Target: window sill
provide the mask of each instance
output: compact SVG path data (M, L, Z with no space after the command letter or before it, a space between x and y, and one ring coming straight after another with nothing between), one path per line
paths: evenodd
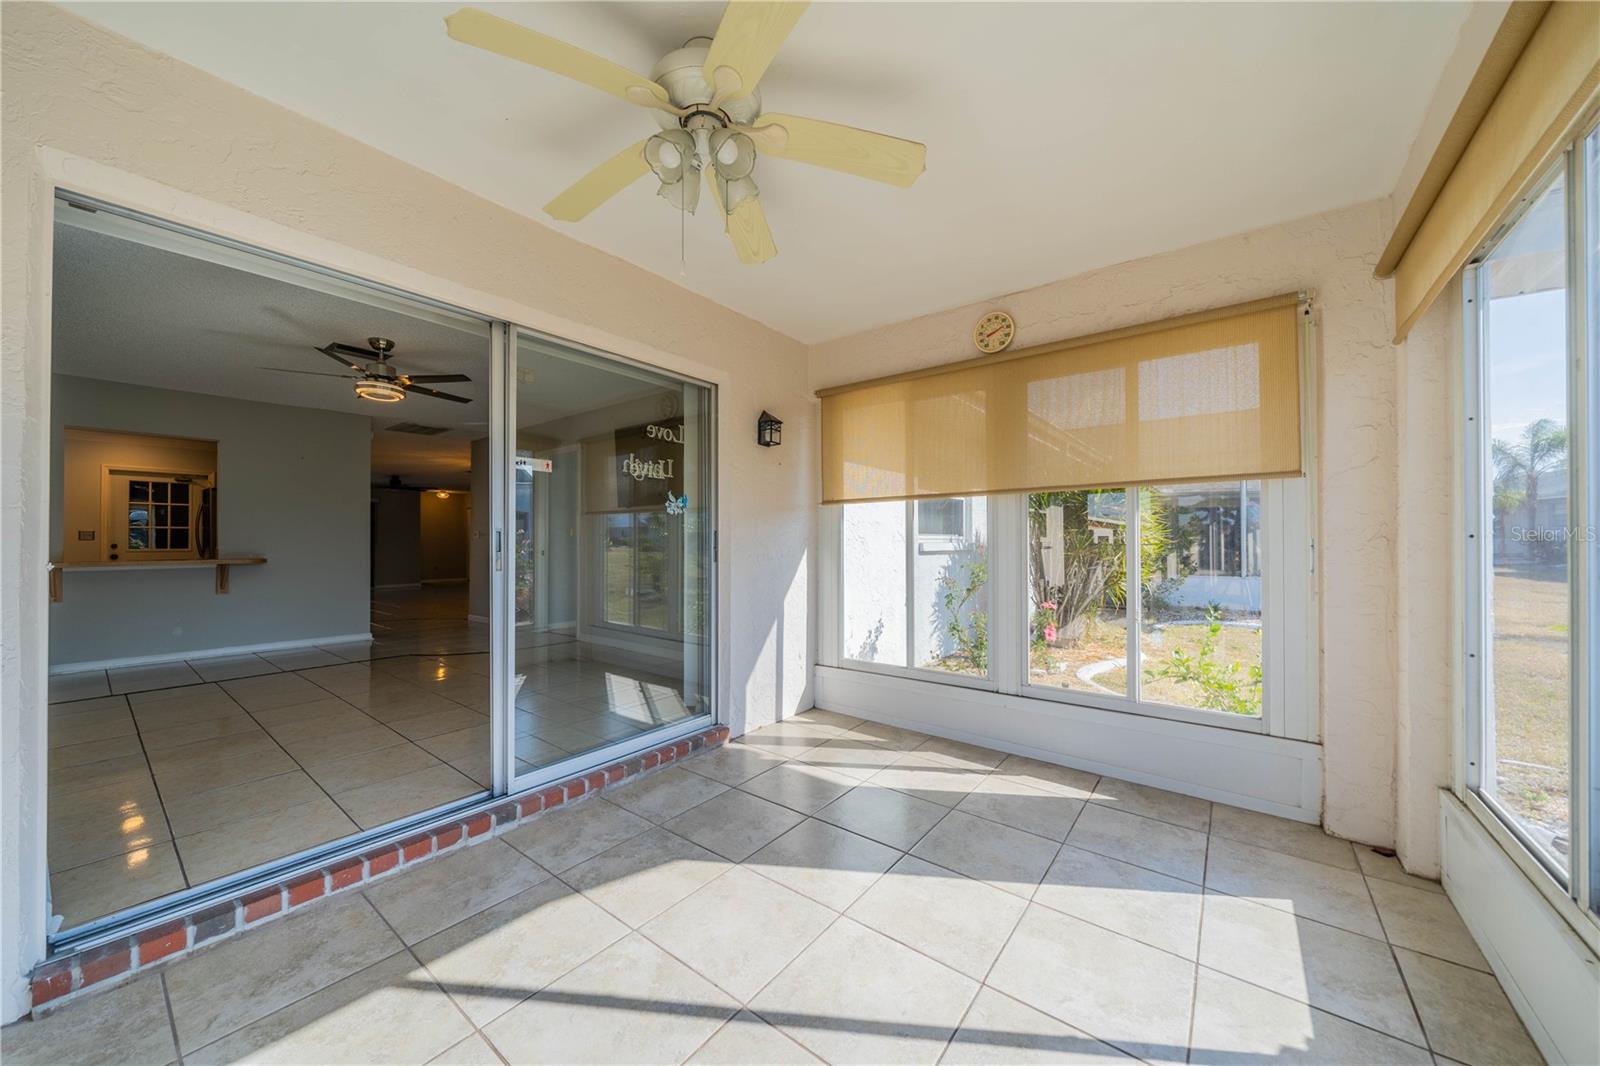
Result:
M1600 1061L1600 1033L1594 1025L1594 1004L1600 992L1600 963L1595 948L1596 924L1567 896L1552 896L1553 881L1540 869L1535 877L1516 848L1510 848L1491 814L1469 793L1465 799L1441 788L1439 813L1444 888L1544 1057L1550 1062L1589 1063Z
M1162 717L1104 709L1085 702L1044 699L867 670L819 665L813 671L816 706L999 750L1036 758L1312 824L1321 822L1322 748L1317 744L1235 729L1220 729Z
M1600 954L1600 917L1579 906L1566 889L1501 820L1492 807L1469 788L1461 795L1451 794L1463 808L1471 814L1478 825L1548 903L1566 926L1596 954Z

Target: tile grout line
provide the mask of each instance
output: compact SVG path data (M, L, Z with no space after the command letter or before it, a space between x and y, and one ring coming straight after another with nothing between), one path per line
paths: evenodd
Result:
M1363 885L1380 927L1390 956L1405 992L1414 1017L1422 1034L1425 1046L1430 1053L1435 1051L1428 1029L1422 1017L1404 970L1400 963L1395 945L1388 933L1387 926L1367 878L1365 872L1361 871ZM1360 865L1357 859L1358 871Z
M195 887L187 872L181 851L177 846L177 836L171 822L165 798L148 751L138 717L134 712L131 698L124 693L123 698L135 728L135 732L156 797L157 804L161 809L163 820L167 827L169 840L171 844L180 877L185 889Z
M368 971L382 964L407 949L407 946L390 925L389 929L399 942L400 948L390 952L375 960L318 987L293 998L266 1013L232 1029L216 1035L193 1051L201 1051L241 1032L245 1029L264 1021L310 999L325 990L340 982ZM364 891L358 891L345 898L360 897L382 920L382 916L366 897ZM191 954L176 961L180 964L198 956ZM164 967L161 973L164 983L168 970Z
M1205 853L1202 864L1202 885L1199 900L1200 912L1196 927L1195 948L1195 967L1191 981L1190 1015L1185 1056L1185 1063L1192 1062L1195 1048L1195 1030L1197 1015L1200 962L1206 912L1206 891L1203 885L1209 873L1209 854L1211 838L1212 813L1208 807L1208 829L1206 835Z
M170 1032L172 1036L174 1051L176 1058L176 1066L183 1066L183 1050L180 1043L168 984L166 970L161 970L157 975L161 988Z
M992 975L994 969L1009 946L1027 913L1029 908L1035 905L1032 897L1026 900L1022 909L1018 912L1017 917L1000 946L986 968L983 975L978 980L978 987L958 1021L950 1036L946 1041L940 1056L940 1060L947 1054L955 1039L962 1030L971 1012L972 1008L985 989L991 989L995 994L1004 996L1006 994L994 988L989 984L989 979ZM1048 877L1049 871L1059 859L1061 851L1066 847L1064 839L1060 844L1041 878L1040 884L1035 886L1034 892L1036 896L1038 888L1043 884L1043 878ZM1074 826L1078 818L1086 807L1088 802L1080 803L1079 809L1072 819ZM998 767L990 771L990 776L997 772ZM1072 827L1068 826L1069 835ZM1099 780L1097 776L1096 786Z
M304 774L329 801L348 819L355 825L355 819L350 814L334 797L318 779L310 773L308 769L291 753L287 750L274 734L256 717L255 713L244 707L231 692L224 688L222 690L228 695L229 699L234 701L237 706L249 717L264 734L268 736L294 765L297 771ZM324 692L329 692L329 695L334 698L340 698L342 703L346 701L314 682L301 678ZM286 671L280 669L278 675L291 674L298 677L298 673L291 671ZM346 703L346 706L350 706L364 714L366 713L359 708L354 708L354 705ZM357 824L357 832L365 832L365 830ZM258 677L272 676L274 675L254 675ZM268 710L279 709L277 708L269 708ZM292 704L283 706L296 706ZM220 682L218 688L222 688ZM243 679L233 679L236 680L245 680Z
M509 1060L500 1051L491 1039L482 1030L451 993L445 985L439 978L417 954L413 945L405 939L370 898L365 887L358 893L362 898L400 943L404 951L409 955L416 966L426 973L439 991L469 1026L469 1037L462 1038L463 1041L475 1035L482 1039L501 1062L509 1066ZM487 906L462 919L463 922L470 920L504 901L500 900ZM522 1000L520 1000L495 1017L500 1017L514 1009L537 993L536 992ZM436 1054L441 1055L462 1042L456 1041ZM529 886L524 891L536 887L538 883ZM507 899L513 898L521 893L515 893ZM462 923L458 922L447 928L451 928ZM394 957L390 955L385 957L385 959ZM373 965L381 964L382 960ZM548 983L545 987L549 987Z

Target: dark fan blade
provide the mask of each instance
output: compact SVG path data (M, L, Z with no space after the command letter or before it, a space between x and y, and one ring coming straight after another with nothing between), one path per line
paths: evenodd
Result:
M403 375L405 382L422 383L470 382L472 379L468 376L460 374L444 374L440 375Z
M356 376L289 369L268 367L256 367L258 369L276 372L296 374L310 376L319 376L347 380L359 380Z
M461 403L471 403L471 399L411 384L403 384L402 386L407 392L418 393L440 399Z
M365 369L364 364L353 361L350 357L338 353L337 349L348 347L334 344L314 349L352 370L364 373Z

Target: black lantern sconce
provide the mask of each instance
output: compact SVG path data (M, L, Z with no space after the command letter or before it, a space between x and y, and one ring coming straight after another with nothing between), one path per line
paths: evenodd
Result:
M771 447L778 446L781 442L781 430L782 422L768 412L763 411L758 418L757 431L757 443L763 447Z

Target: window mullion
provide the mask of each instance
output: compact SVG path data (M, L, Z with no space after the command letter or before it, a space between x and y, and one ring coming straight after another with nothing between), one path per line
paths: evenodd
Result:
M917 639L915 599L917 540L915 501L908 499L905 504L905 586L904 593L906 620L904 661L902 665L909 669L916 666L915 644Z
M1571 753L1569 759L1570 893L1585 908L1594 901L1594 867L1591 787L1590 731L1593 727L1593 672L1595 637L1590 621L1595 603L1596 546L1590 537L1576 534L1576 530L1595 530L1594 404L1595 376L1590 360L1593 339L1588 336L1591 292L1598 280L1587 275L1592 265L1587 250L1594 220L1588 217L1588 197L1593 177L1587 174L1584 140L1569 149L1566 209L1569 361L1568 468L1570 509L1568 514L1569 618L1571 669Z
M1140 632L1142 613L1142 578L1140 506L1143 490L1131 485L1123 491L1126 515L1125 534L1125 578L1124 582L1126 641L1125 662L1126 696L1137 704L1139 699L1140 675Z
M989 534L990 676L999 692L1017 695L1027 675L1029 590L1027 566L1027 497L1023 495L996 495L988 498Z

